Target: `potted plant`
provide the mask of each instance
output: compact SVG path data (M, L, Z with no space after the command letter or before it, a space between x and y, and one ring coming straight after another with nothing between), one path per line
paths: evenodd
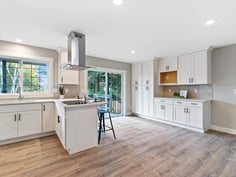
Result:
M65 90L63 85L62 84L59 88L59 94L60 92L59 98L62 99L64 98Z

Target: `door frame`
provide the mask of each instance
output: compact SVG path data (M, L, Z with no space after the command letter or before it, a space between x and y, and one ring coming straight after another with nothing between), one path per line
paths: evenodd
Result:
M111 69L109 68L97 67L95 68L89 68L85 74L84 75L84 79L85 77L84 81L87 83L84 83L84 90L87 90L88 86L88 79L87 81L88 75L88 71L93 71L113 73L121 74L121 110L122 108L121 112L121 116L127 115L126 114L126 94L125 90L126 86L126 74L127 74L125 70Z

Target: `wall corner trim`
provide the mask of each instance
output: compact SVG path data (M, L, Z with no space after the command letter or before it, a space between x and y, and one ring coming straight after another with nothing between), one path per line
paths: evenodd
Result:
M211 125L211 128L209 129L216 130L217 131L226 133L236 135L236 129L232 129L228 128L215 125Z

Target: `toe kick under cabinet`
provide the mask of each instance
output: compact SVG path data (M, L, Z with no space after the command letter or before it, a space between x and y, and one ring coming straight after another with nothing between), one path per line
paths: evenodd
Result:
M207 131L210 127L211 121L211 102L206 100L201 100L175 99L155 98L154 105L154 118L163 122L163 121L170 124L179 126L185 128L191 129L196 131L203 132Z
M4 140L19 137L36 134L42 132L42 123L41 104L26 104L22 105L0 106L0 140Z

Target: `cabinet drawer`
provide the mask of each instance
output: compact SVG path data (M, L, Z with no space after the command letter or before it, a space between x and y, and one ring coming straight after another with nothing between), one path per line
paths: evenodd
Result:
M173 101L168 99L155 99L155 102L161 104L173 104Z
M203 105L203 103L201 102L187 102L187 106L194 107L202 107Z
M13 112L22 111L37 110L41 110L41 104L21 104L17 105L8 105L0 106L0 113L7 112Z
M174 104L177 105L181 105L185 106L186 105L186 101L177 100L179 101L174 101Z

